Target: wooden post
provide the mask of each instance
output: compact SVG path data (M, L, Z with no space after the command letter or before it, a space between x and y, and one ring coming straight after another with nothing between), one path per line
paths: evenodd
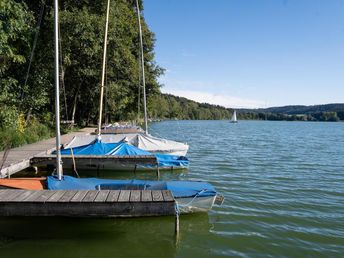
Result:
M157 162L157 180L160 180L160 174L159 165Z
M176 208L175 223L175 236L176 244L177 246L179 242L180 232L180 227L179 212L177 204L178 205L176 202L175 206L176 204Z
M136 177L137 164L135 164L134 170L134 174Z

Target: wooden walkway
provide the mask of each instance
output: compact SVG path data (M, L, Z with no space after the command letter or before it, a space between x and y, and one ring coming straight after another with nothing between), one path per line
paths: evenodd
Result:
M55 149L56 141L54 137L49 139L30 144L25 145L15 148L9 150L6 156L4 151L0 152L0 178L3 178L18 172L26 168L30 167L30 159L36 156L48 154L50 152ZM61 144L65 144L72 140L73 136L89 134L94 132L94 128L85 128L77 132L73 132L61 136ZM6 159L3 161L4 157Z
M36 143L26 145L8 150L7 157L4 151L0 152L0 178L8 177L15 173L16 173L31 166L35 167L38 166L54 165L55 163L56 156L50 153L55 149L55 138L41 141ZM73 169L76 161L87 165L88 168L95 169L104 169L108 167L111 168L115 165L126 165L131 164L135 172L137 165L149 165L156 166L158 178L159 176L159 169L157 159L155 155L118 156L102 155L79 155L75 156L69 155L62 155L61 157L65 168ZM94 128L85 128L79 131L67 134L61 136L61 144L65 144L71 141L74 136L93 133Z
M25 190L15 190L9 189L7 190L0 190L0 216L50 216L73 217L127 217L150 216L176 215L175 208L175 200L170 191L166 190L67 190L41 190L37 191Z

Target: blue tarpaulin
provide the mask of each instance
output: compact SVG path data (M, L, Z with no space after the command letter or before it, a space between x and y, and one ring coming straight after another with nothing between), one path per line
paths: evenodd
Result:
M62 149L61 152L62 155L71 155L73 150L73 155L116 155L120 156L127 155L133 156L138 155L154 155L157 157L158 163L160 167L186 167L189 165L189 161L186 157L166 154L153 154L147 151L138 148L132 145L128 144L124 142L112 143L104 143L97 140L92 143L82 146L76 147L71 149L71 148Z
M48 189L53 190L94 190L98 189L117 190L170 190L175 198L180 198L193 197L197 195L199 197L211 196L215 196L216 192L213 186L207 182L193 181L160 181L138 180L117 180L109 179L87 178L76 178L68 176L63 176L63 178L60 182L56 177L50 176L47 179L47 183Z

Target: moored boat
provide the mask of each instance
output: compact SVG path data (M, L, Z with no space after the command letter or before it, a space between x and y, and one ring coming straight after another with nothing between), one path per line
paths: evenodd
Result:
M187 158L183 156L164 154L156 154L143 150L131 145L126 142L108 143L95 139L94 141L89 144L84 145L77 147L67 147L61 150L61 155L73 155L76 157L81 155L86 156L95 156L99 155L104 156L129 156L133 157L148 156L155 156L157 161L158 169L184 169L188 168L189 162ZM148 170L157 169L157 166L140 164L120 164L104 159L101 165L102 170ZM94 169L94 165L92 159L76 159L74 160L68 160L71 162L76 162L76 167L79 169ZM71 164L65 164L68 168Z
M50 176L47 179L47 188L51 190L170 190L176 201L178 210L182 214L198 212L206 212L212 209L218 195L214 187L210 183L199 181L165 181L133 180L117 180L93 178L76 178L68 176L64 176L62 180L58 180L56 177Z

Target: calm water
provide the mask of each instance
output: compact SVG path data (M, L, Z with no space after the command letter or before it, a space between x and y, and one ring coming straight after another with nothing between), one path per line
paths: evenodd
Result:
M174 219L170 217L157 218L92 220L84 219L0 219L0 257L61 257L65 258L98 257L274 257L343 257L344 253L344 123L273 122L259 121L248 121L231 124L225 121L175 121L151 124L152 134L190 143L189 157L191 161L190 171L179 174L164 174L163 178L200 179L209 181L226 197L225 203L208 214L189 215L181 217L181 238L177 246L174 239Z

